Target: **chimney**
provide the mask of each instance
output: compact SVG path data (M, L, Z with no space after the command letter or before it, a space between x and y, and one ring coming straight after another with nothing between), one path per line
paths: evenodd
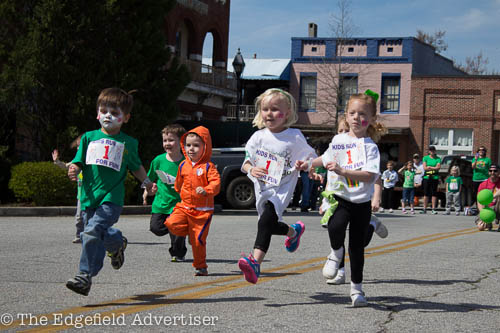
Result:
M317 37L317 24L313 23L309 23L308 26L308 37Z

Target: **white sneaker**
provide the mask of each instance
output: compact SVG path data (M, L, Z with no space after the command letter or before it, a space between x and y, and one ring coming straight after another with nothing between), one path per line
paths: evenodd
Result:
M351 293L352 306L355 307L364 307L368 305L368 304L363 292L355 291L357 292Z
M337 274L340 263L334 255L333 250L329 256L328 256L323 268L322 272L323 276L327 279L333 279Z
M389 213L393 213L393 209L391 209L393 208L389 209Z
M388 231L386 227L376 216L372 214L371 217L371 223L373 221L375 225L374 230L375 233L381 238L386 238L388 235Z
M384 211L384 208L380 208L379 211L381 213L385 212Z
M336 274L335 278L326 280L326 283L332 285L338 285L345 284L345 272L338 271L337 276Z

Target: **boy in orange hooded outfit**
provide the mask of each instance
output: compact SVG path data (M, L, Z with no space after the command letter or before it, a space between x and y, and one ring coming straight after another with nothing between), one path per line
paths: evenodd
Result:
M220 176L215 166L210 160L212 153L212 143L210 134L207 128L200 126L184 134L180 141L181 147L186 160L180 164L174 187L176 191L180 193L181 202L177 203L172 213L165 221L165 225L172 234L179 236L189 236L193 254L193 266L195 270L195 276L204 276L208 275L206 260L206 240L214 208L214 197L220 192Z

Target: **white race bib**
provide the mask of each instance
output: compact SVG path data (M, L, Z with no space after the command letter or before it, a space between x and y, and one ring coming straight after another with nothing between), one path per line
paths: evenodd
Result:
M458 190L458 183L454 182L450 182L449 185L449 190L454 190L452 191Z
M270 152L264 149L257 149L255 156L254 163L255 167L263 168L267 170L268 174L263 177L259 178L261 180L267 183L275 186L279 185L282 177L285 164L285 158Z
M161 181L166 184L170 184L170 185L175 183L176 177L172 176L161 170L156 170L155 172Z
M362 138L351 143L345 144L332 144L331 149L332 147L333 156L334 160L343 168L349 170L357 170L362 168L366 166L366 156L364 142Z
M86 156L86 164L92 165L98 165L110 168L117 171L120 171L122 162L125 145L121 143L114 140L104 138L99 140L93 141L89 143Z

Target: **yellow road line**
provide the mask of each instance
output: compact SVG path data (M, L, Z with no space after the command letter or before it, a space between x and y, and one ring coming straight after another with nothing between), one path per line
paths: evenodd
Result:
M242 279L242 275L235 275L237 276L226 277L204 282L187 285L159 292L143 295L138 300L137 296L119 299L112 301L103 302L97 304L71 308L64 310L36 316L37 318L44 317L53 318L54 314L60 314L64 317L70 314L77 314L87 312L91 312L95 309L124 305L130 306L126 309L122 308L101 313L101 317L116 314L142 312L146 310L179 303L183 300L199 298L228 291L238 288L252 286L245 281L215 287L166 299L158 300L149 304L129 305L138 301L142 301L149 296L154 297L170 295L209 286L220 283L230 282L235 280ZM403 250L441 240L448 238L480 232L474 228L469 228L456 231L439 233L422 236L366 249L365 257L371 257ZM325 261L325 257L319 257L308 260L262 271L263 275L259 279L259 283L262 283L285 277L291 274L301 274L321 268L323 264L318 265L316 263ZM49 326L45 327L37 327L33 331L48 331L61 330L67 328L71 328L71 326ZM267 273L293 269L299 267L306 266L312 264L316 264L308 267L296 270L288 271L276 276L264 276ZM0 330L11 329L19 326L23 322L18 320L7 326L0 325ZM403 245L405 246L395 247L398 245ZM377 250L382 250L376 252L370 253Z

